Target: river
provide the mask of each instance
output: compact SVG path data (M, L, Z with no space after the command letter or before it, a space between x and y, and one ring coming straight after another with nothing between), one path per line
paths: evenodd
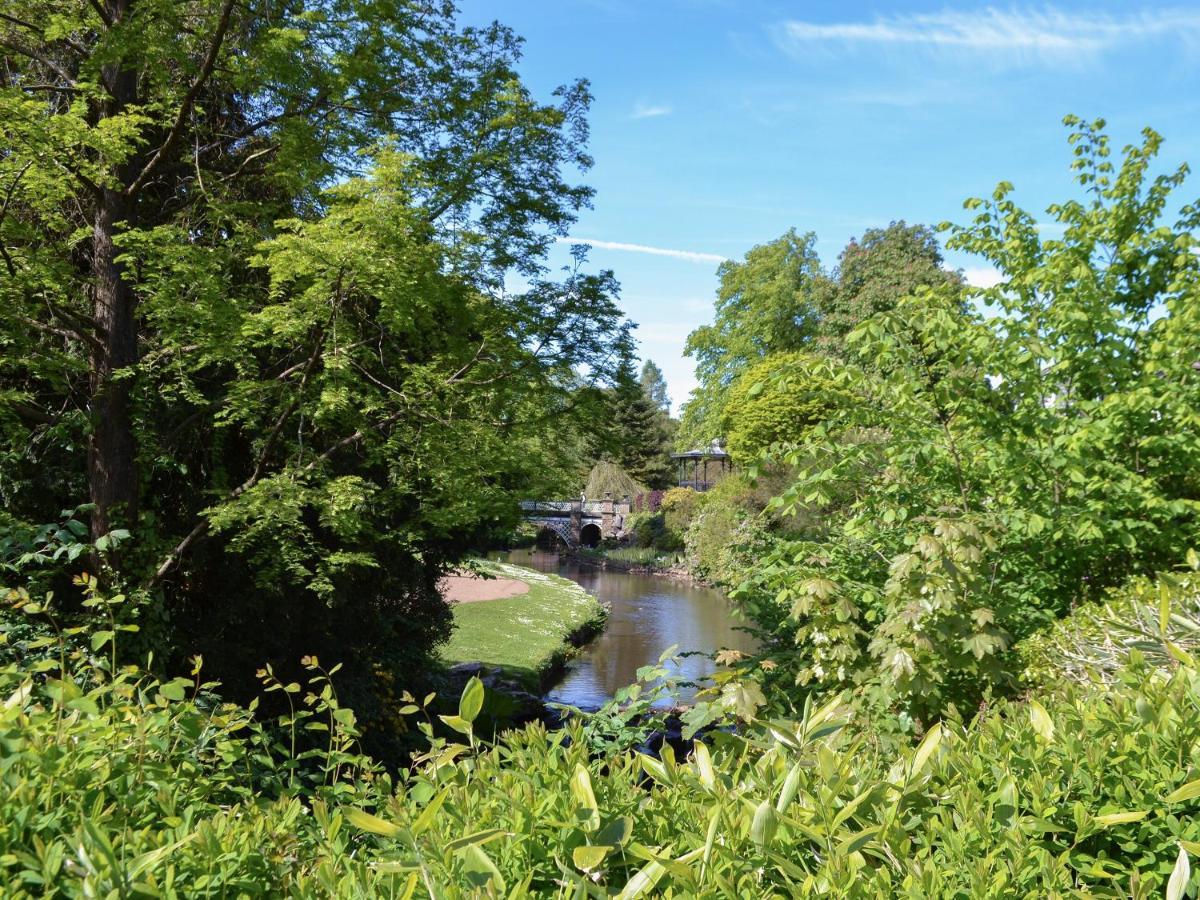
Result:
M604 631L572 660L562 680L547 693L547 700L587 709L597 709L618 690L636 681L638 668L656 663L663 651L676 644L679 652L696 651L707 655L724 647L749 652L756 647L754 639L742 629L725 597L715 589L672 579L580 565L553 552L537 550L517 550L503 555L504 560L572 579L611 608ZM673 668L680 679L697 682L714 672L714 661L704 654L681 658ZM674 701L687 702L695 693L696 687L682 686Z

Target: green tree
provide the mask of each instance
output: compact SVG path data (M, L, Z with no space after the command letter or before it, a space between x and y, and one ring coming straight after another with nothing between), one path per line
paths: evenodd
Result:
M544 252L591 196L570 173L586 166L586 84L563 87L552 105L535 102L516 74L520 40L505 27L458 28L448 3L395 0L276 3L2 0L5 74L0 93L7 149L0 159L0 299L7 313L0 322L0 486L9 515L30 522L47 522L85 497L91 501L93 537L124 525L137 539L114 561L123 580L161 592L176 649L201 649L235 690L265 657L294 663L300 652L327 650L367 682L370 665L417 665L447 624L434 588L438 573L479 534L515 516L515 497L562 477L552 428L588 427L585 411L631 350L610 274L585 275L580 257L561 277L545 270ZM507 271L520 272L531 286L517 295L501 288Z
M803 439L805 432L831 414L840 400L841 388L828 374L820 359L809 353L792 352L769 356L747 369L731 386L721 424L729 452L738 464L750 463L774 445L794 444Z
M819 304L820 317L814 347L820 353L846 358L845 337L858 325L875 315L892 309L901 298L912 295L921 288L960 283L960 276L943 268L943 260L934 230L922 225L908 225L901 220L881 229L869 229L858 239L852 239L840 255L839 264Z
M609 433L608 452L616 463L637 481L652 489L661 489L671 485L673 472L669 455L671 444L666 418L661 409L651 400L631 365L627 365L618 373L615 384L608 394L608 416L606 425Z
M742 261L725 261L718 270L719 283L713 324L700 327L689 335L684 352L695 359L699 386L683 407L677 441L679 447L707 446L717 435L727 388L742 371L766 355L803 348L817 332L820 294L826 289L826 280L815 250L815 234L800 235L793 229L774 241L752 248Z
M651 402L667 416L669 416L671 403L666 382L661 370L652 360L646 359L640 372L640 382L644 391Z
M800 478L775 501L781 512L807 510L823 528L809 540L781 541L745 591L783 605L793 614L799 678L826 687L865 683L876 700L919 716L937 716L951 702L970 710L988 690L1013 687L1008 646L1080 602L1133 575L1170 567L1200 536L1200 373L1194 364L1200 340L1200 260L1196 252L1200 207L1187 203L1175 216L1168 205L1187 168L1150 177L1161 138L1151 130L1114 165L1104 124L1068 119L1082 197L1048 207L1048 215L1063 228L1062 238L1045 240L1034 217L1011 201L1012 185L1002 182L990 198L967 201L977 217L967 226L947 226L950 247L982 256L1001 273L1001 283L985 291L949 285L926 288L859 326L846 340L860 366L830 365L829 374L857 397L827 424L811 429L792 455Z

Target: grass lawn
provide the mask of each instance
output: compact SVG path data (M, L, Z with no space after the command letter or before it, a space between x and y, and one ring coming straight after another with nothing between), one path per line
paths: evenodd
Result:
M440 655L450 664L473 661L500 667L533 687L538 686L545 675L563 663L572 651L571 639L585 638L598 631L607 612L601 604L577 584L559 576L496 561L475 560L474 564L481 572L500 578L515 579L529 584L529 592L518 596L477 602L455 604L455 631Z

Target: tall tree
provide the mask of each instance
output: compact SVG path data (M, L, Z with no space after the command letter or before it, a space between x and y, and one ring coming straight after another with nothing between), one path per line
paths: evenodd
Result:
M136 423L142 361L154 350L138 273L130 270L129 245L138 234L210 248L258 239L276 218L319 205L319 184L363 164L357 152L392 134L422 172L413 195L433 234L475 233L471 240L456 239L449 265L495 284L506 267L536 275L541 251L591 194L561 177L563 165L589 163L582 146L588 92L582 83L562 90L560 106L537 105L515 78L518 39L504 27L457 30L448 4L431 0L296 2L209 0L186 4L152 4L134 0L6 1L0 44L6 58L1 110L12 140L4 162L6 261L24 326L87 349L86 383L71 384L72 404L86 419L88 480L95 534L138 522L140 473Z
M447 622L434 586L439 572L481 533L515 516L514 498L554 478L559 467L547 429L581 427L600 416L575 414L612 382L631 345L610 273L548 272L543 254L591 196L572 171L588 167L585 83L561 88L553 104L535 102L516 74L520 40L503 26L459 29L450 4L431 0L200 0L188 4L122 0L2 0L0 117L7 133L0 164L0 448L5 515L36 524L89 497L94 538L122 525L134 532L116 576L161 592L177 649L200 649L226 680L244 679L258 663L331 647L373 692L372 661L399 667L422 659ZM507 271L519 271L531 288L515 295L502 289Z
M828 284L815 249L816 236L810 232L802 236L793 229L774 241L752 248L742 261L725 261L718 270L719 283L713 324L700 327L689 334L684 353L695 358L699 386L683 409L677 442L686 445L706 445L720 434L714 433L722 414L725 392L738 374L770 353L801 349L813 339L819 319L819 299Z
M828 289L822 293L819 305L820 319L816 332L815 350L837 357L846 357L845 337L860 323L877 314L891 310L901 298L912 295L921 288L962 283L959 275L943 268L943 260L936 236L928 227L899 221L881 229L869 229L860 238L851 240L842 252Z
M651 402L669 416L671 405L668 389L662 370L653 360L646 359L640 372L640 382L644 391Z
M617 374L613 387L606 391L606 430L595 454L597 458L611 460L638 482L652 489L661 489L671 485L670 436L667 417L651 400L644 389L636 371L631 364L625 364Z

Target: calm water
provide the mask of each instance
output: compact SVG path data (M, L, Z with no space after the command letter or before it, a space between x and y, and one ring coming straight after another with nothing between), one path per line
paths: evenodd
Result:
M547 694L549 700L588 709L597 708L618 690L636 680L637 669L656 662L663 651L676 644L679 652L694 651L709 653L724 648L752 651L756 645L749 635L737 627L744 623L734 618L729 603L719 591L669 579L580 566L560 558L556 552L522 550L506 554L504 558L513 563L560 575L576 582L612 608L603 633L573 659L563 680ZM680 660L676 670L681 678L691 681L703 679L715 669L712 660L704 656L689 656ZM695 688L681 688L677 700L686 701L694 695Z

